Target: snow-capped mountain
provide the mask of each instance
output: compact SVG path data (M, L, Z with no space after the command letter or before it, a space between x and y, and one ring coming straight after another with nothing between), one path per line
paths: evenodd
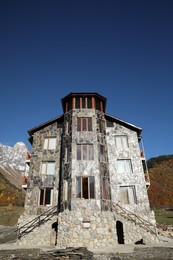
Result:
M2 144L0 144L0 166L4 167L8 167L6 166L22 171L20 172L25 171L25 165L27 149L26 145L22 142L17 142L13 147L9 146L6 146Z

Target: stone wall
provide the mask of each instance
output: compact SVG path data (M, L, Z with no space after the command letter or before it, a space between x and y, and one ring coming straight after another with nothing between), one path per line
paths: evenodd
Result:
M136 196L136 200L137 200L136 204L130 205L122 205L126 207L126 208L136 212L141 211L145 212L145 211L149 212L150 208L149 204L148 197L145 180L144 176L144 172L141 159L139 146L137 133L125 127L118 124L114 123L114 127L107 127L107 135L108 151L109 165L111 188L112 201L116 202L121 204L120 193L120 186L131 186L129 185L135 186ZM132 172L124 172L123 174L118 172L117 165L117 159L130 159L132 164ZM116 148L115 141L115 137L119 135L124 135L128 137L128 141L129 147L125 149L120 149Z
M57 246L58 248L75 247L100 248L112 247L118 244L118 240L117 221L121 222L123 226L123 236L124 244L133 244L141 239L146 243L158 242L157 236L149 232L144 228L143 228L131 221L128 221L124 218L114 212L108 211L92 211L86 208L82 210L70 211L67 210L59 214L58 219L58 225Z
M29 233L25 235L17 241L17 244L20 245L29 245L46 246L55 245L56 241L56 232L54 226L57 226L54 224L57 224L57 216L54 216L48 221L43 224L42 224L34 229ZM37 215L27 216L22 215L19 219L18 221L18 225L20 226L26 224L31 221L37 217L39 217Z
M36 215L41 213L41 208L39 205L39 188L52 188L53 192L52 197L52 206L57 205L58 201L59 180L60 170L61 146L61 139L62 129L58 127L57 122L53 124L42 129L34 134L33 139L32 153L30 163L30 170L29 174L28 187L26 195L25 206L25 213L29 215ZM55 175L41 175L41 169L42 161L55 161ZM47 137L56 137L56 149L52 150L43 150L44 139ZM49 209L44 207L43 212Z

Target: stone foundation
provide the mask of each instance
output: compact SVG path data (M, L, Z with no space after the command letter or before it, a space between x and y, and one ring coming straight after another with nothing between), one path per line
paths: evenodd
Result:
M83 208L82 210L69 211L68 209L58 215L53 217L48 221L35 228L29 233L25 235L17 241L18 245L26 245L28 244L40 246L45 245L45 246L56 245L57 248L76 247L99 248L114 247L115 245L122 244L134 245L138 241L142 239L144 243L152 243L159 242L157 237L154 233L139 225L137 217L135 221L130 221L126 218L115 212L109 211L97 211L91 210L87 208ZM22 226L39 216L36 215L28 216L26 215L22 215L19 220L18 225ZM148 212L148 215L140 213L140 217L146 221L150 221L153 217L152 212ZM153 231L156 231L154 225L150 227Z
M129 244L133 244L142 238L145 244L146 243L158 242L157 235L153 234L131 221L129 221L117 214L109 211L101 212L94 212L87 209L80 211L75 211L75 212L67 210L59 214L58 219L57 248L76 247L99 248L103 248L115 246L119 243ZM122 238L117 229L117 223L122 223L123 232Z
M55 216L43 224L35 228L29 233L25 235L17 241L17 244L20 245L28 245L47 246L55 245L56 241L56 232L54 226L56 226L57 222L57 216ZM22 215L19 219L18 223L20 228L20 226L22 226L31 221L37 217L39 217L37 215L27 216Z

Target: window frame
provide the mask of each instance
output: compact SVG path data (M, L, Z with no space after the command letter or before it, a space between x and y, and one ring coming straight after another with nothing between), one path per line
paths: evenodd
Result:
M63 201L67 201L68 199L68 179L65 179L63 183Z
M79 199L95 199L95 177L93 176L79 176L77 177L76 178L76 198ZM84 187L85 183L84 184L84 179L87 179L87 185L88 186ZM87 198L85 198L86 196L86 192L87 194ZM90 185L94 184L93 185L93 187ZM93 188L93 190L91 189Z
M49 176L55 175L55 161L42 161L41 166L41 174L44 175L51 175ZM49 173L49 170L50 164L54 164L53 169L53 173ZM45 168L43 168L44 165Z
M123 185L119 187L120 189L120 202L125 205L132 205L137 204L137 200L136 189L135 185ZM126 197L125 198L123 197L124 195L123 193L127 193L125 194Z
M41 206L52 206L53 196L53 188L43 188L39 189L39 194L38 205ZM46 195L49 190L50 192L50 203L46 203ZM42 190L43 192L43 196L41 199ZM42 200L42 205L41 203Z
M119 135L115 136L115 144L117 149L128 149L129 147L128 136L126 135ZM118 143L118 139L119 137L119 141ZM125 143L124 141L125 139Z
M92 117L77 117L77 131L80 132L91 132L92 130Z
M117 159L117 172L120 173L131 173L129 174L133 173L133 170L132 163L131 159ZM122 166L121 164L120 166L120 162L123 162ZM123 165L123 170L121 169L122 167Z
M57 138L55 137L49 136L51 137L46 137L44 138L43 147L44 150L55 150L56 148L56 142ZM50 139L51 141L51 139L54 140L53 148L50 147L51 143ZM47 140L47 145L46 143Z
M70 160L70 147L68 146L66 147L65 148L65 161L64 159L66 165Z
M102 182L103 192L103 196L102 194L103 198L103 199L108 200L109 198L109 185L108 178L107 177L103 177Z
M77 161L93 161L94 159L94 148L93 144L77 144Z
M100 161L102 162L106 162L106 155L105 146L101 144L100 145Z

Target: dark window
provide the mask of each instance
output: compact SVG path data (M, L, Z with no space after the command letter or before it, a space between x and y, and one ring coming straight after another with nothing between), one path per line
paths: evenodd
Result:
M96 102L96 108L97 110L101 110L100 103L100 101L97 97Z
M92 107L92 97L88 97L88 102L87 106L90 110Z
M68 102L68 111L72 109L72 99L69 99Z
M90 116L89 118L85 117L78 117L77 120L77 131L92 131L92 119Z
M105 131L104 132L105 128L105 124L104 120L99 120L99 127L100 133L104 133Z
M76 107L77 109L80 108L80 98L78 97L76 97Z
M82 108L86 108L85 96L84 98L83 96L82 101Z
M107 126L108 127L113 127L114 125L112 121L106 120Z
M77 177L77 198L83 199L81 198L87 199L91 199L95 198L95 180L93 176L89 176L91 177Z
M108 179L107 178L103 178L103 199L108 199Z
M100 161L105 161L105 147L102 145L100 145Z
M48 188L43 188L45 189L41 189L40 192L40 196L39 205L45 206L47 205L51 205L51 193L52 189Z

